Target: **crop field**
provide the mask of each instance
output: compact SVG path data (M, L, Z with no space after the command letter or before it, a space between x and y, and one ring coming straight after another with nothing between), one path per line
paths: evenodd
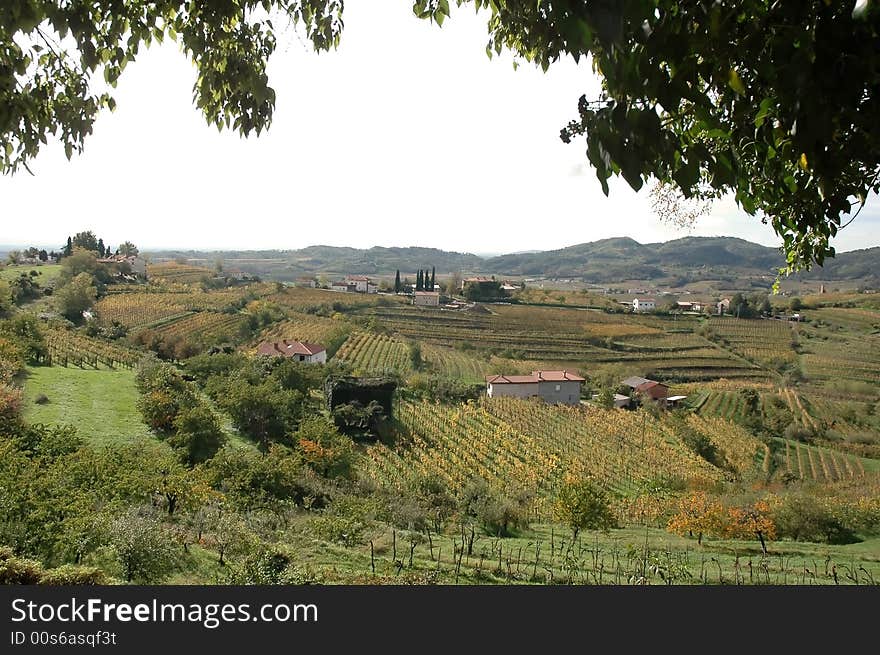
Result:
M295 312L289 312L286 319L273 324L263 330L258 337L252 343L250 347L254 348L262 341L275 341L285 339L303 341L325 345L330 341L351 330L350 324L341 315L331 318Z
M98 319L102 325L110 325L114 320L129 328L156 327L159 322L164 323L174 318L180 318L190 312L213 311L217 312L240 306L248 299L261 296L267 289L262 284L245 287L214 291L186 290L175 292L151 290L146 292L128 288L116 288L96 304Z
M63 367L74 366L81 368L88 367L96 369L102 366L109 368L132 368L143 355L143 352L129 347L120 343L89 337L82 333L70 330L55 329L48 332L46 342L49 354L48 363Z
M865 476L866 471L876 472L880 467L877 461L854 456L831 449L818 447L791 440L778 439L785 472L799 479L820 482L833 482L858 478Z
M203 339L214 341L231 339L236 335L244 319L242 315L208 311L204 311L188 314L175 320L153 327L154 331L166 338Z
M403 342L384 335L358 331L352 334L345 342L336 353L335 358L349 364L358 372L365 374L381 374L394 373L405 374L412 369L408 345Z
M797 333L788 322L773 320L763 320L759 319L747 320L728 317L713 317L709 322L710 329L720 338L726 347L745 358L762 366L777 368L797 361L797 353L791 345L797 338Z
M391 295L384 295L340 292L324 289L316 289L300 287L288 287L268 295L266 299L283 307L302 312L318 308L332 308L337 311L380 305L397 305L406 302L405 298Z
M671 318L609 314L599 311L568 310L554 308L495 305L485 312L430 310L403 306L371 308L365 311L397 334L429 344L488 351L507 360L519 362L525 360L557 367L592 369L612 364L630 368L635 373L651 372L666 379L697 380L721 378L766 379L767 373L751 363L711 343L691 331L697 323L689 317Z
M147 273L151 282L165 282L177 284L199 284L204 277L213 275L214 273L211 269L174 262L162 262L164 263L148 264Z
M661 471L689 480L723 480L727 474L691 452L679 438L676 424L670 419L656 419L646 414L579 407L554 407L532 401L507 398L497 398L451 407L428 403L406 403L401 405L397 418L407 429L395 447L375 443L367 449L368 471L377 482L390 487L401 485L419 475L439 476L453 489L459 489L470 477L479 476L500 488L509 488L511 484L537 489L545 497L550 497L565 475L590 475L618 493L628 494ZM760 451L760 444L740 428L725 422L696 419L689 426L718 442L720 447L731 454L731 464L744 464L751 469ZM740 440L746 445L733 445Z

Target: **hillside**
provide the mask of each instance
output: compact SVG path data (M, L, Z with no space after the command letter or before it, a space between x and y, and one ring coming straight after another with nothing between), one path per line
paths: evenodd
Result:
M193 263L212 265L219 259L228 267L233 267L271 279L291 281L303 275L342 274L392 275L396 270L411 276L417 269L434 266L440 275L454 271L514 276L559 277L576 277L592 283L606 283L624 280L647 280L676 279L683 283L695 280L771 276L785 263L779 250L731 237L687 237L662 243L642 244L627 237L600 240L549 251L517 253L485 258L473 254L418 247L374 247L367 249L318 245L296 250L252 251L164 251L147 253L156 261L184 258ZM876 273L872 266L880 253L880 247L841 254L798 278L829 280L876 280Z

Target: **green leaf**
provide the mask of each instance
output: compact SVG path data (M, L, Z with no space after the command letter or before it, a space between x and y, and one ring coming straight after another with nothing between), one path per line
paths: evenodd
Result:
M746 91L745 87L739 75L735 69L731 68L728 75L728 85L739 95L745 95Z

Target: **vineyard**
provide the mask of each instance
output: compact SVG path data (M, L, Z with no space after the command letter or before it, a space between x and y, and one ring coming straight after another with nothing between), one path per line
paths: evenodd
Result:
M289 312L286 319L273 324L263 330L250 346L254 349L263 341L295 340L326 345L330 342L335 341L350 330L350 326L341 315L336 315L332 318L293 312Z
M100 366L111 368L132 368L143 355L143 353L115 342L111 342L89 337L81 333L70 330L54 329L49 331L46 337L46 343L49 355L46 363L50 365L98 368Z
M593 476L610 489L623 494L632 494L645 482L655 478L661 472L688 480L724 480L729 474L713 466L690 451L678 436L674 422L640 413L549 406L541 403L508 398L499 398L453 407L447 407L430 403L405 403L400 408L398 418L407 431L395 448L376 443L367 449L367 471L378 483L394 488L418 476L437 476L454 489L459 489L471 477L480 476L501 490L516 485L539 490L542 497L548 498L566 474ZM689 425L718 443L725 452L731 453L731 463L751 469L760 451L758 442L730 423L697 419Z
M725 346L745 358L762 366L777 369L797 362L797 354L792 345L797 342L797 333L788 322L773 320L748 320L729 317L713 317L709 322L710 329Z
M366 332L356 332L350 336L336 353L335 358L351 365L355 370L365 374L388 374L393 373L404 374L412 370L408 346L402 342L387 336Z
M779 439L775 442L780 445L781 454L784 470L791 476L797 479L828 483L864 477L866 470L876 470L876 462L851 455L845 454L832 449L816 447L792 440Z
M162 262L164 263L150 264L148 267L148 273L149 279L153 282L165 282L177 284L199 284L203 278L212 276L214 272L207 268L172 262Z
M689 317L672 318L606 314L598 311L584 311L537 307L493 306L489 313L436 311L415 311L412 307L373 307L365 312L397 334L435 346L454 346L458 349L481 350L511 361L529 360L550 367L599 369L611 366L626 367L635 373L649 373L671 380L703 380L720 378L765 379L767 374L756 366L711 344L691 331L696 323ZM449 368L462 371L472 380L477 370L486 371L483 365L465 366L452 363ZM530 364L516 364L523 369Z
M207 311L203 311L185 315L181 318L152 327L153 331L167 339L182 339L198 341L214 342L233 339L237 334L244 320L242 315Z

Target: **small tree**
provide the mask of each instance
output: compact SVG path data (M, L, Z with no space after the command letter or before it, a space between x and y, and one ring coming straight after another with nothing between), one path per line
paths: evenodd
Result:
M581 530L599 530L606 531L616 526L616 520L612 511L607 493L590 479L577 479L564 482L557 495L555 510L557 518L568 526L572 530L574 542Z
M83 272L74 277L69 283L65 285L55 294L58 300L59 311L68 319L74 321L80 320L84 311L90 308L95 302L97 295L97 290L93 283L93 279L90 274Z
M129 241L127 241L118 246L118 254L125 256L137 256L139 253L137 246Z
M435 267L432 266L429 290L434 291L435 287L435 283L436 281L435 276L436 270L435 272Z
M409 355L412 368L417 371L421 369L423 361L422 358L421 347L419 343L415 341L411 341L409 344Z
M396 272L394 284L394 289L395 293L400 293L402 287L401 286L401 281L399 268Z
M675 534L692 536L695 531L698 536L698 544L702 544L703 535L718 535L723 532L725 521L724 508L718 499L710 496L704 492L695 492L680 499L677 513L670 520L666 528Z
M168 442L178 453L182 461L190 467L213 457L226 442L226 438L216 417L210 408L201 403L193 407L185 407L181 409L173 421L175 433L169 437Z
M727 524L724 531L725 535L732 538L757 538L760 542L763 554L767 556L766 540L776 539L776 527L773 521L769 505L766 501L760 500L752 504L741 507L729 508Z
M111 521L108 526L109 541L121 568L123 577L126 581L147 584L160 582L173 570L175 561L175 551L173 542L160 521L146 509L132 508Z

